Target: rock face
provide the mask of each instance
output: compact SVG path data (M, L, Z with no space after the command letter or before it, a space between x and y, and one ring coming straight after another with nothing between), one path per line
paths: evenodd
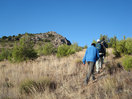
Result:
M40 41L46 42L50 42L56 47L57 47L62 44L72 45L71 44L71 42L64 37L56 33L56 32L51 31L46 33L32 34L31 36L31 40L32 40L36 43Z

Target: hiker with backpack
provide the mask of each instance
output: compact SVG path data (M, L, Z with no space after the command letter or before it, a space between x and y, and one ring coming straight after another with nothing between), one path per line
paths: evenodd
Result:
M106 55L106 48L108 48L108 44L106 43L105 38L101 38L103 39L100 41L103 46L104 52L104 58Z
M94 69L96 61L99 59L99 53L96 47L95 48L95 43L92 43L90 47L88 47L85 53L85 55L82 61L83 61L84 66L86 63L86 61L88 65L87 65L89 69L89 71L86 76L85 83L86 84L88 84L88 82L90 78L90 76L92 76L92 80L95 80L94 73Z
M99 73L99 69L103 68L102 67L103 62L104 58L104 57L106 54L106 50L104 44L103 46L103 42L100 41L100 39L97 40L96 48L98 49L99 53L99 57L100 57L96 62L96 72Z

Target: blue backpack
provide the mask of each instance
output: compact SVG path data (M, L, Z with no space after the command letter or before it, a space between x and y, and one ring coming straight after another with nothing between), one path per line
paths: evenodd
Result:
M98 44L97 42L96 47L101 54L103 51L103 47L99 42Z

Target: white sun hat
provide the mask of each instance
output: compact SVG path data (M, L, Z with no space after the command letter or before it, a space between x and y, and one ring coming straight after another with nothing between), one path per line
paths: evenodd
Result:
M100 42L100 39L97 39L97 42Z

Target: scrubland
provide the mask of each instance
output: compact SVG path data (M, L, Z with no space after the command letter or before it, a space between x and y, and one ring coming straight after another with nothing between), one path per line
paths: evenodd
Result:
M132 72L130 71L125 71L121 64L116 62L116 61L111 53L113 49L109 49L108 51L108 55L105 59L104 63L103 68L99 74L95 73L96 80L94 81L90 80L89 84L87 85L83 85L84 80L87 72L88 70L87 65L83 65L81 61L85 53L85 50L81 51L69 56L61 58L57 58L57 57L53 55L49 56L42 56L32 61L26 61L19 63L11 63L8 61L4 61L0 62L0 99L131 99L132 95Z

